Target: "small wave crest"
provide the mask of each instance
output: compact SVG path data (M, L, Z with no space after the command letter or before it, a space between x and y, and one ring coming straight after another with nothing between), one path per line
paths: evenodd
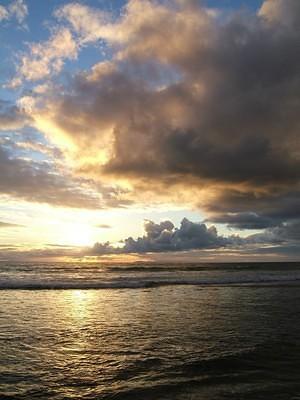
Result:
M261 277L244 278L240 277L235 279L234 278L210 279L146 279L141 278L135 279L118 279L107 281L99 281L67 280L20 280L8 279L0 281L0 290L51 290L74 289L135 289L150 288L164 286L204 286L202 287L211 286L275 286L296 285L300 285L300 276L286 276L280 277L268 276Z

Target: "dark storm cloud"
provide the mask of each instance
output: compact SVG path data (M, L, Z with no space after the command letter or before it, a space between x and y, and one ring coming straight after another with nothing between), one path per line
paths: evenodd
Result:
M243 10L228 16L217 16L192 1L151 2L130 0L121 18L107 25L102 19L97 26L95 13L88 7L71 4L59 11L60 19L65 18L77 35L85 35L82 40L106 40L114 53L111 61L99 63L88 73L79 74L64 94L43 99L34 113L59 128L78 149L74 154L80 173L131 180L138 199L140 189L146 187L159 197L162 186L176 190L176 185L183 185L188 199L190 188L215 190L215 200L209 203L202 198L199 204L203 205L213 221L227 223L233 227L257 229L275 225L300 216L299 204L300 152L299 132L300 78L299 26L300 16L298 0L265 0L257 15ZM107 148L105 162L98 163L95 153ZM87 22L93 20L93 32Z
M266 229L264 232L252 235L247 238L248 242L265 243L287 243L300 246L300 220L296 220L296 221L285 223L275 227Z
M203 47L201 40L188 44L190 51L181 56L181 52L168 61L181 70L184 76L182 81L156 93L139 93L142 99L134 120L130 118L116 130L115 158L106 166L106 171L144 176L149 174L158 178L174 174L180 179L184 176L189 176L210 182L215 181L230 184L246 184L254 188L260 188L264 186L298 184L300 165L298 152L299 106L300 80L299 70L300 56L295 50L299 41L299 33L293 29L285 29L281 25L270 26L263 19L240 14L234 17L227 24L214 27L214 39ZM180 127L168 120L168 116L162 111L174 103L178 106L177 116L170 112L170 119L188 119ZM203 93L199 95L194 88L198 83ZM134 139L137 152L129 151Z
M300 191L292 188L287 188L286 191L274 190L273 192L257 193L249 191L228 190L224 190L215 197L212 202L205 205L205 208L211 212L213 216L209 218L209 221L217 223L225 223L232 227L242 229L260 229L280 225L286 221L292 221L300 217ZM255 212L250 212L247 210L255 210Z
M273 219L269 217L262 216L255 213L247 212L246 213L228 214L224 214L217 216L219 217L214 217L210 218L211 222L223 223L228 225L229 228L246 229L263 229L271 226L275 226L279 223Z

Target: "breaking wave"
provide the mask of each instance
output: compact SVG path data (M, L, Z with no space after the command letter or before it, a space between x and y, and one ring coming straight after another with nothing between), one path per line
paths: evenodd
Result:
M76 280L71 281L55 280L21 280L6 280L0 281L0 290L49 290L72 289L133 289L150 288L164 286L173 286L184 285L204 287L209 286L271 286L300 285L300 276L289 276L275 278L271 276L262 278L258 277L249 279L244 278L234 279L230 278L214 279L209 280L205 279L177 279L170 279L166 280L162 279L121 279L123 280L118 279L111 281L86 281Z

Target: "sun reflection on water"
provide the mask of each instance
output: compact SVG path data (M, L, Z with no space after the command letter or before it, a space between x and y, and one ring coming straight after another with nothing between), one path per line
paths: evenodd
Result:
M92 305L94 302L95 293L90 290L72 290L66 294L66 313L72 318L73 322L75 321L84 323L84 321L90 317Z

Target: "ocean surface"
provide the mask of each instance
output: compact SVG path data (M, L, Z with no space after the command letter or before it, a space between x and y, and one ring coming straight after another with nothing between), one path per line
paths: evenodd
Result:
M300 400L300 263L210 264L145 264L125 265L53 263L33 264L0 262L0 399L105 399L174 400L265 399Z

